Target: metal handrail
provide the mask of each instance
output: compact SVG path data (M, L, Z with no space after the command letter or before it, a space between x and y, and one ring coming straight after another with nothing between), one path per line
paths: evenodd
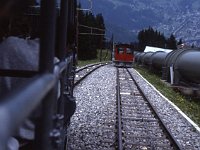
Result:
M59 62L58 64L54 66L54 70L53 74L51 73L43 74L34 78L33 80L26 85L20 89L19 89L13 93L14 94L8 96L1 100L5 103L0 104L0 149L2 150L6 149L8 139L11 137L24 121L37 107L43 100L47 94L51 91L56 84L59 79L59 78L63 71L67 69L68 68L73 58L73 56L71 55L64 61Z
M72 54L71 56L69 56L66 60L62 61L55 65L54 70L54 74L57 76L55 77L59 77L65 69L69 66L73 59L73 58Z
M0 149L2 150L6 149L7 139L8 141L9 137L13 135L16 130L31 113L40 104L42 100L54 86L56 82L56 80L55 75L51 74L45 74L37 77L27 85L17 91L4 99L4 103L0 105Z
M11 92L8 96L3 99L1 99L2 103L0 103L0 150L7 150L7 143L10 137L14 135L16 131L20 126L31 114L35 110L39 108L40 114L36 117L37 121L35 125L35 129L34 131L35 135L34 142L35 149L42 150L52 150L55 145L59 147L55 148L60 150L64 143L57 145L57 137L51 133L57 128L56 122L52 119L54 115L65 115L54 111L57 101L58 83L60 79L61 85L62 85L60 89L61 93L59 100L64 108L64 102L68 100L63 98L63 94L67 88L64 86L69 86L70 91L73 87L70 83L74 72L74 53L66 58L66 43L68 42L67 35L67 25L69 25L69 20L75 17L75 14L69 12L69 11L73 11L72 9L76 4L74 0L62 0L61 5L62 5L60 13L61 20L60 25L58 49L60 62L54 65L55 42L56 22L56 7L55 0L42 0L41 5L40 17L41 21L40 49L39 60L39 71L17 70L8 70L4 69L0 70L0 76L27 77L33 77L33 79L25 85L13 93ZM73 97L73 93L71 90L68 96ZM61 128L63 128L64 120L61 124ZM68 85L64 85L66 80ZM64 129L59 128L60 132ZM50 138L50 133L52 136ZM69 15L65 14L69 13ZM71 18L69 17L71 14Z

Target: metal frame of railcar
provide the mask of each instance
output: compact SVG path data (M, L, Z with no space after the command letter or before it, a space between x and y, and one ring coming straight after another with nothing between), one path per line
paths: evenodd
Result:
M60 61L56 66L54 63L56 22L56 0L41 0L41 27L40 45L39 68L37 72L24 71L20 70L0 70L0 76L25 77L33 77L32 81L14 93L8 93L7 97L0 99L4 102L0 104L0 150L6 150L8 140L30 114L34 110L40 107L41 111L36 125L35 134L35 145L34 149L41 150L64 149L64 143L65 135L63 134L66 126L66 116L64 116L65 107L64 103L67 101L73 101L73 83L75 68L75 52L71 55L66 56L66 42L68 41L67 36L67 26L72 25L74 26L76 2L75 0L61 0L60 15L61 18L59 28L60 28L59 37L59 57ZM59 100L57 100L57 90L59 79L61 82L61 95ZM55 112L56 105L59 101L60 104ZM67 100L63 98L67 96Z

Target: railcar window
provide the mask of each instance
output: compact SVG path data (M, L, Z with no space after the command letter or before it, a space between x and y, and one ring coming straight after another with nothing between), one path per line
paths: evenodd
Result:
M127 54L132 54L132 50L129 48L127 48L126 51Z
M118 48L118 53L121 54L124 52L124 48Z

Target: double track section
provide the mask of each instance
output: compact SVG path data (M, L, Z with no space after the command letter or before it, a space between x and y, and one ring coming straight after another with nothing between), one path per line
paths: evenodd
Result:
M117 146L119 150L126 149L132 149L137 150L135 149L148 150L162 150L179 149L179 145L177 143L175 139L172 135L165 127L165 125L159 115L140 89L128 69L122 68L117 68L117 124L118 134L117 138L118 146Z

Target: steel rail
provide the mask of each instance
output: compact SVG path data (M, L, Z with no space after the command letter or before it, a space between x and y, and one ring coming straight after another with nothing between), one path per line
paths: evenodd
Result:
M80 79L74 83L74 86L76 86L82 81L89 75L96 70L101 67L107 64L102 64L104 63L100 64L95 64L100 66L98 66L90 71L90 72L86 74ZM81 67L81 70L77 71L79 72L90 67L95 66L96 65L92 65L88 66L82 69ZM77 72L76 71L76 73L77 73Z
M133 81L137 87L139 91L142 96L149 104L151 108L155 114L156 116L159 120L161 124L164 128L164 129L168 136L167 136L169 139L173 144L174 148L179 150L180 148L180 150L184 148L178 143L178 142L175 137L167 126L164 122L164 121L160 115L159 114L155 107L153 106L152 102L150 102L146 95L144 93L141 89L137 82L136 82L134 78L128 69L126 68L127 71Z
M117 67L117 76L116 80L117 84L116 89L117 95L116 99L117 97L117 118L118 124L117 122L118 131L117 129L118 133L118 150L123 150L123 146L122 135L122 120L121 116L122 118L121 113L121 103L120 90L119 75L119 70Z
M102 64L101 61L100 63L96 63L88 65L87 65L76 70L76 74L77 73L83 70L96 65Z

